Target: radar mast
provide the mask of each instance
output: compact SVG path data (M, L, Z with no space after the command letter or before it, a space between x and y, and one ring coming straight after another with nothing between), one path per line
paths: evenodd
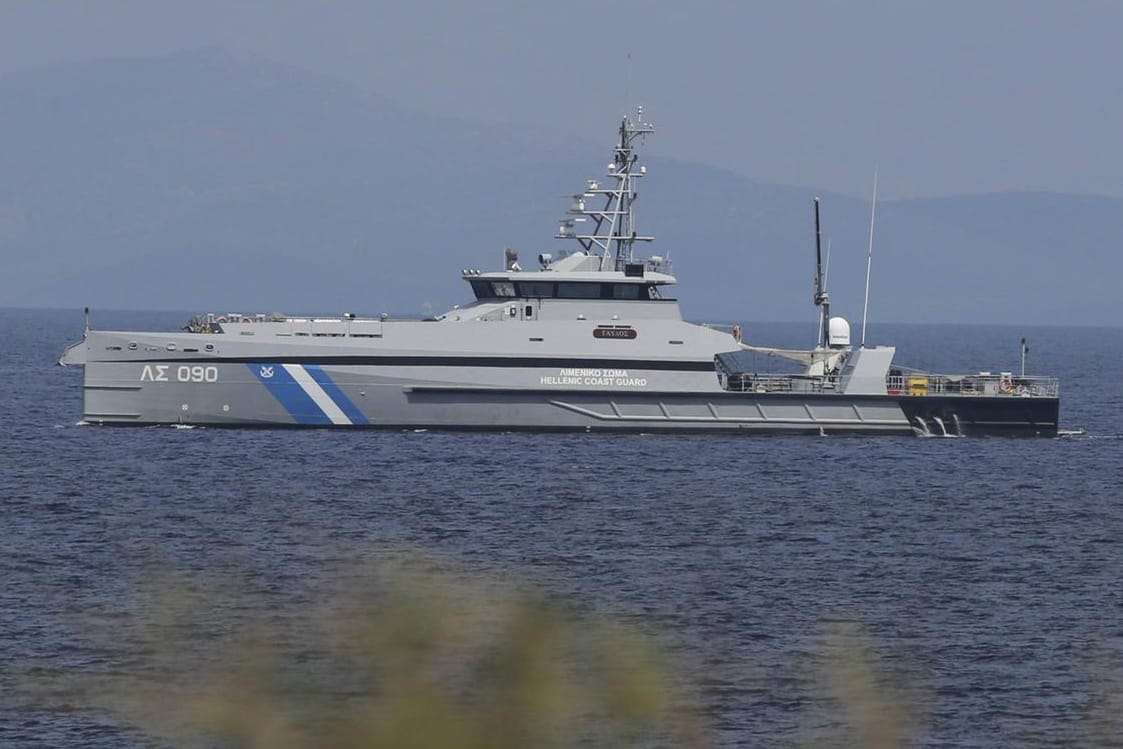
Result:
M615 147L613 161L607 166L607 177L615 183L604 187L596 180L588 180L584 191L571 196L572 202L565 218L561 221L556 239L573 239L579 242L587 254L601 256L600 271L609 268L624 272L626 264L634 260L634 242L651 242L655 237L637 235L633 206L637 196L635 181L646 174L646 167L638 165L638 156L635 152L637 141L654 132L654 126L643 121L642 107L638 107L634 120L630 115L622 119L619 131L619 141ZM600 208L591 204L604 200Z

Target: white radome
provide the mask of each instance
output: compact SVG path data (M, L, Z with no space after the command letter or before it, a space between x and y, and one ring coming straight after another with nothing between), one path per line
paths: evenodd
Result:
M831 317L829 321L828 338L828 345L832 348L849 346L851 341L850 325L847 320L841 317Z

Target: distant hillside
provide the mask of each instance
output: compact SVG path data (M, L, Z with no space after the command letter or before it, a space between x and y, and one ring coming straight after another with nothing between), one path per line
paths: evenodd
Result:
M526 259L555 245L551 238L566 195L600 173L609 156L618 112L605 112L605 142L592 145L547 129L523 130L414 113L369 93L240 53L208 48L155 59L107 61L1 77L0 238L5 271L0 277L0 305L320 311L438 310L467 299L460 267L497 268L505 245L521 248ZM1123 200L1068 195L1000 194L879 203L871 316L873 320L1119 324L1108 313L1108 301L1123 264L1112 244L1123 232ZM651 157L638 208L642 228L659 236L658 247L673 258L686 314L695 319L811 320L812 190L759 184L737 174ZM869 205L853 199L823 194L825 235L832 240L831 291L837 312L860 319Z

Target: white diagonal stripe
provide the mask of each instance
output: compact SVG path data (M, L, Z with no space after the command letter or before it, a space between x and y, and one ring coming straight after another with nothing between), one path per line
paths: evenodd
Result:
M350 425L352 422L315 380L308 373L301 364L284 364L283 368L287 371L331 421L335 425Z

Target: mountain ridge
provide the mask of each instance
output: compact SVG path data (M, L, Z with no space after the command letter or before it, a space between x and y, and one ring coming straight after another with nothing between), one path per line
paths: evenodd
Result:
M3 306L177 307L379 311L450 307L469 299L458 272L461 267L499 267L504 246L521 247L526 257L557 248L550 238L565 206L560 196L599 176L611 152L611 118L601 145L558 135L555 129L514 128L413 112L373 93L225 48L206 48L154 58L134 58L24 72L0 77L0 104L9 148L0 150L0 238L9 271L0 282ZM1085 324L1109 321L1113 281L1122 269L1110 249L1123 227L1123 200L1106 196L1028 191L878 201L871 314L892 321ZM652 155L636 207L642 229L657 234L657 251L674 259L685 314L691 318L790 320L811 317L812 196L823 197L824 236L832 240L831 290L836 310L854 319L860 315L870 203L815 188L764 184L730 170Z

